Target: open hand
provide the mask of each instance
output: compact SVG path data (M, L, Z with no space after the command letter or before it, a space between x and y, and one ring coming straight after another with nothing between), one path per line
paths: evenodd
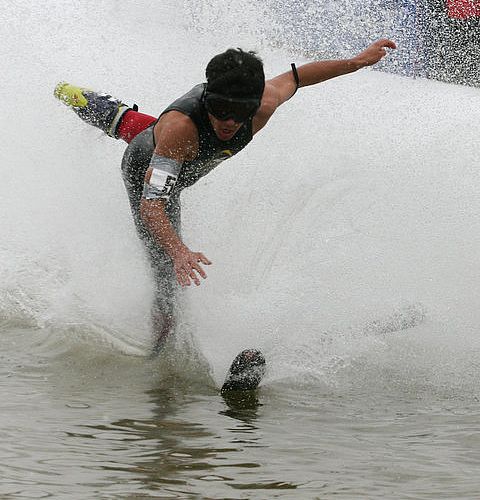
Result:
M195 285L200 286L200 281L199 276L205 279L207 276L200 263L205 265L209 265L212 263L202 254L204 253L190 251L185 245L172 256L172 259L178 283L183 287L190 286L192 281Z
M396 49L396 45L393 41L386 39L382 39L373 43L362 52L355 57L354 59L361 67L368 66L375 64L381 60L387 53L386 48Z

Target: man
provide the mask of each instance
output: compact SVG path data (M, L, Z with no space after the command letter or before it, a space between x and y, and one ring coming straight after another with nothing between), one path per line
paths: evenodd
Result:
M191 251L182 241L180 234L180 192L245 147L256 133L264 127L278 107L292 97L299 87L309 86L375 64L386 55L386 48L395 49L395 43L382 38L352 59L313 62L291 70L265 82L262 61L252 52L231 49L214 57L208 64L206 70L207 83L198 85L165 109L158 119L141 113L110 97L64 83L57 85L54 95L70 106L83 120L100 128L109 135L129 142L122 163L122 171L136 227L149 255L155 280L156 294L152 317L157 351L174 327L176 280L181 286L198 285L207 277L202 266L212 264L203 253Z

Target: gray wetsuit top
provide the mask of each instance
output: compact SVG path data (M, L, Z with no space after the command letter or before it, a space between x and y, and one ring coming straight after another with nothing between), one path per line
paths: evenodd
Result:
M223 161L233 156L245 147L252 139L252 119L247 120L230 140L222 141L216 135L211 124L206 110L202 102L202 97L206 84L199 84L166 108L160 116L174 110L189 116L194 123L198 130L199 142L198 154L194 160L182 162L181 170L166 207L167 214L173 223L179 218L179 194L183 189L192 185ZM135 218L139 216L138 211L142 194L145 174L148 168L155 146L153 130L154 124L136 136L126 149L122 163L123 176Z

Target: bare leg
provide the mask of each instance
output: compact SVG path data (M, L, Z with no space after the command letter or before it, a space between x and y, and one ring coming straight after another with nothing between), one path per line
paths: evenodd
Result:
M169 314L164 314L163 312L159 311L157 307L153 307L152 312L153 343L153 354L156 355L162 350L168 337L173 334L175 326L175 320L173 315Z

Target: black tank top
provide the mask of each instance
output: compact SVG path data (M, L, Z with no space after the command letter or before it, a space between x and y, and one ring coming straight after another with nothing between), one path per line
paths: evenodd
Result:
M200 84L175 101L162 112L161 116L171 111L177 111L189 116L197 127L199 139L199 147L197 156L194 160L183 162L180 174L174 189L177 193L186 187L190 186L207 174L221 162L231 157L240 151L252 140L252 118L245 122L233 137L227 141L221 141L216 135L211 124L206 110L201 100L206 84Z

